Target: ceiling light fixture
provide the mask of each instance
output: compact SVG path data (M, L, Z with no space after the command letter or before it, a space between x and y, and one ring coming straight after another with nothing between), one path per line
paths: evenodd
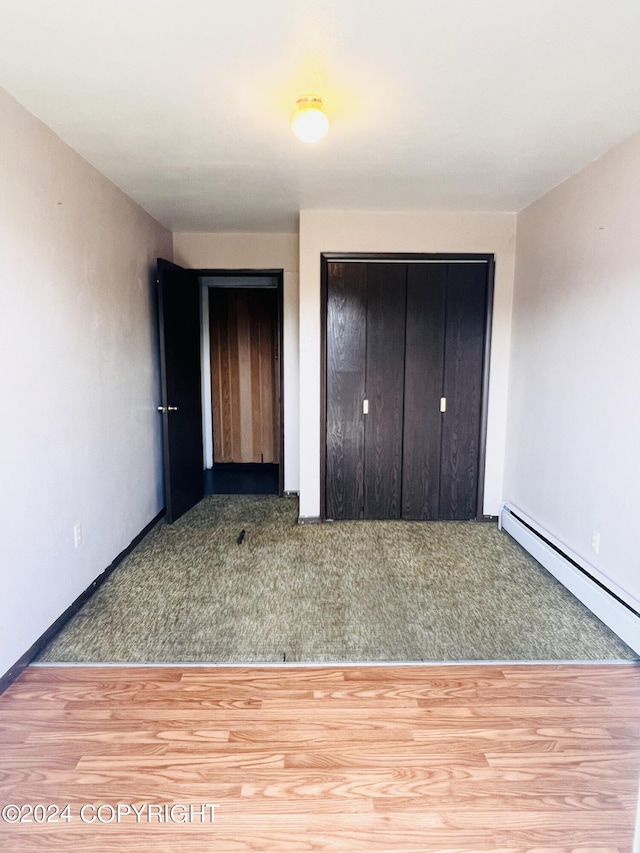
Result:
M297 108L292 118L292 129L295 135L302 141L306 143L315 143L325 136L329 128L329 120L324 110L322 100L318 95L304 95L297 100Z

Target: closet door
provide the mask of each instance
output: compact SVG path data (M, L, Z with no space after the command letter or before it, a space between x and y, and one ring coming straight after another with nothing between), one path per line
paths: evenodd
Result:
M326 518L448 520L475 518L477 509L487 289L487 263L445 262L429 263L328 263L327 327ZM368 413L363 412L363 400L367 401Z
M364 422L362 405L365 397L366 333L366 264L332 263L328 264L326 336L326 495L325 517L337 519L359 519L363 517L364 497Z
M442 263L409 265L407 280L406 336L402 495L402 517L411 520L431 520L440 518L440 454L442 415L440 411L440 399L442 395L444 363L445 314L448 265Z
M366 314L366 395L370 412L364 416L365 429L364 480L364 517L368 519L395 519L401 516L404 371L406 305L406 265L390 263L366 264L367 309Z
M448 266L443 394L446 399L446 411L442 416L439 517L443 519L462 520L476 518L479 467L483 360L486 322L487 264L453 263Z

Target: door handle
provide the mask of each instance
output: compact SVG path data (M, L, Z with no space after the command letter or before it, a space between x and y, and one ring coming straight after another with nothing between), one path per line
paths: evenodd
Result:
M369 400L364 398L363 403L363 415L368 415L369 413Z
M178 411L178 407L174 407L170 406L167 407L159 406L158 405L157 410L162 413L170 411Z

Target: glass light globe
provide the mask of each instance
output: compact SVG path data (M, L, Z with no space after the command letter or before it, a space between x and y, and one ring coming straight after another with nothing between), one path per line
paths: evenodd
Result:
M302 141L306 143L315 143L325 136L329 128L329 120L324 112L321 98L314 95L307 95L297 100L297 109L292 118L292 129L295 135Z

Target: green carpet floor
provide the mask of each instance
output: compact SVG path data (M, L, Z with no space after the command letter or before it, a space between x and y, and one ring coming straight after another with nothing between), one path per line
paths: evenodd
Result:
M130 555L39 657L44 662L291 662L634 659L635 654L504 533L494 525L465 522L343 522L313 526L297 526L297 501L269 496L209 496L174 525L159 524ZM236 544L241 528L247 531L243 545Z

